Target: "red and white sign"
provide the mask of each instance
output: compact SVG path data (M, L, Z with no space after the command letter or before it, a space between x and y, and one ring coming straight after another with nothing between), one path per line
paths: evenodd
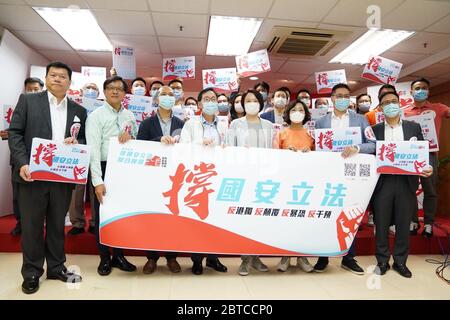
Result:
M425 141L376 141L376 150L377 172L381 174L419 175L422 171L424 169L428 167L429 159L429 143Z
M350 128L318 129L314 129L315 139L315 151L322 151L341 152L347 147L361 144L361 127L348 127Z
M398 79L400 72L402 68L402 63L397 62L389 59L378 56L371 56L368 62L365 66L361 77L378 83L389 84L395 84Z
M191 56L189 57L185 57L169 58L163 59L163 80L169 80L169 81L174 79L179 78L186 80L190 80L195 79L195 56Z
M157 106L154 106L152 102L153 101L152 97L127 94L126 95L123 101L123 106L130 111L132 111L135 116L136 120L136 124L139 126L142 121L151 116L155 115L157 110Z
M434 118L435 120L435 114L432 110L432 112L425 112L419 115L415 116L406 117L405 119L420 124L424 138L424 139L429 141L429 152L435 152L439 151L439 143L436 130L435 123Z
M106 80L107 76L106 68L102 67L94 67L82 66L81 71L82 74L85 79L85 83L95 83L100 90L99 89L99 94L98 98L100 99L104 99L103 89L102 91L104 81Z
M269 58L268 54L267 49L263 49L258 51L235 57L238 74L244 77L249 77L258 74L270 71L271 70Z
M336 84L343 83L347 83L345 70L344 69L340 69L340 70L317 72L315 74L315 79L316 83L317 91L320 94L327 93L331 93L332 89Z
M33 138L29 167L32 179L37 180L67 183L82 184L86 184L88 173L90 157L90 147L86 145L76 144L66 144L38 138ZM75 127L72 131L76 131Z
M135 52L133 48L127 47L115 46L113 53L113 67L117 70L117 75L125 79L132 79L136 78L136 67Z
M236 68L224 68L222 69L213 69L203 70L202 73L203 85L203 89L210 88L214 88L218 92L222 93L231 92L237 91L239 86L237 81Z

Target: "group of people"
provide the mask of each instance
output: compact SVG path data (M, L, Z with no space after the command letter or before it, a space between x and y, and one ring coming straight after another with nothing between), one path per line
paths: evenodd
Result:
M126 272L136 272L136 267L125 258L122 249L105 246L100 242L99 225L99 208L108 189L103 180L107 164L109 141L117 138L121 144L133 139L161 142L165 144L188 143L206 146L243 146L247 147L287 149L297 152L314 151L314 139L305 123L311 120L311 109L332 109L315 123L316 128L336 128L359 127L361 131L361 145L347 146L341 156L347 158L359 153L374 154L376 141L424 140L420 125L407 120L404 116L420 114L425 111L434 113L438 135L442 120L450 117L450 108L441 104L430 103L428 99L430 83L425 79L413 81L410 88L415 102L402 110L395 86L383 85L378 94L379 105L374 109L384 114L386 121L375 124L369 95L363 94L357 97L355 109L351 109L350 88L344 83L332 87L330 107L326 98L317 98L313 107L310 91L301 89L294 97L288 88L282 87L270 93L270 85L262 81L249 90L235 92L230 95L218 94L212 87L200 91L197 97L183 98L183 80L175 79L166 84L158 80L148 86L143 77L132 80L130 90L127 82L116 74L105 80L102 88L105 97L103 105L88 115L86 109L67 98L72 71L65 63L54 62L47 65L45 81L46 90L42 91L43 83L38 79L26 79L25 86L25 93L20 96L8 132L2 132L2 138L9 138L14 192L14 211L18 220L14 233L21 233L23 257L22 272L23 278L22 291L29 294L39 290L39 279L44 273L43 264L47 260L47 278L70 282L81 282L81 277L67 270L65 266L64 241L64 219L69 210L73 227L68 234L75 235L85 232L84 200L85 193L89 194L93 216L89 230L95 234L100 256L97 272L106 277L114 267ZM377 273L383 275L390 269L389 226L396 225L393 269L406 278L412 275L406 264L409 248L409 235L418 231L416 189L421 181L425 194L424 205L425 218L424 236L431 236L436 206L436 153L430 153L430 167L423 170L421 176L381 175L377 184L369 206L375 221ZM32 180L29 169L31 142L34 136L68 144L85 143L91 147L90 180L87 187L61 183ZM157 110L156 114L144 120L138 127L133 113L124 107L122 102L127 92L137 95L151 95ZM242 256L238 274L247 276L252 268L265 273L269 269L258 256ZM306 257L297 257L297 265L305 272L324 272L329 262L327 257L320 257L315 265L311 265ZM347 254L342 258L341 267L356 274L364 274L364 270L356 263L354 241ZM149 274L155 272L160 253L149 250L143 272ZM206 266L220 272L227 272L227 267L221 263L217 255L206 255ZM164 253L169 270L175 274L181 271L176 252ZM199 275L203 273L203 253L192 253L192 273ZM94 83L87 83L80 92L86 97L97 98L100 90ZM280 272L288 270L292 257L282 257L277 267ZM80 129L76 137L70 134L70 127L78 122ZM274 124L281 125L283 129L274 131ZM228 117L228 121L219 121L219 116Z

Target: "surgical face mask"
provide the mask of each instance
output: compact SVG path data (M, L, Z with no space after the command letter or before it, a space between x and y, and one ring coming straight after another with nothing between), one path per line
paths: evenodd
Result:
M400 107L398 103L391 103L383 107L383 112L386 118L394 118L400 114Z
M217 102L209 101L211 102L207 102L203 103L203 110L202 112L206 114L211 116L216 114L218 110L218 106Z
M426 100L428 97L428 90L418 89L420 90L414 90L413 93L414 100L421 102Z
M302 102L309 108L311 103L309 98L303 98L299 100Z
M183 90L175 89L173 89L173 92L175 96L176 100L180 100L183 96Z
M370 110L371 104L370 102L362 102L364 103L359 103L358 106L359 110L361 110L363 112L368 112Z
M283 108L285 107L287 103L287 99L286 99L282 97L278 97L274 99L274 106L279 108Z
M268 95L268 93L266 92L260 92L261 96L262 94L263 101L267 101Z
M327 104L320 104L316 106L316 110L317 109L329 110L327 109L329 108Z
M245 112L250 115L254 115L258 114L260 110L260 106L259 103L255 102L249 102L245 104Z
M83 90L83 96L87 98L93 99L97 99L98 95L98 91L94 89L85 89L87 90Z
M224 113L229 111L229 106L227 102L221 102L219 103L218 104L218 108L219 112L223 112Z
M336 109L337 109L342 112L347 110L349 106L350 102L350 99L344 98L340 98L335 100L335 105Z
M240 103L236 103L235 106L235 111L238 113L244 113L244 110L241 103L239 102Z
M143 87L135 87L132 89L132 93L135 95L141 96L145 95L146 89Z
M305 117L305 114L303 112L297 111L293 111L295 112L290 113L290 118L291 122L296 123L302 123Z
M150 94L151 94L152 97L155 98L159 90L160 89L152 89Z
M159 106L166 110L170 110L174 107L175 103L175 97L173 96L163 95L165 96L159 96Z

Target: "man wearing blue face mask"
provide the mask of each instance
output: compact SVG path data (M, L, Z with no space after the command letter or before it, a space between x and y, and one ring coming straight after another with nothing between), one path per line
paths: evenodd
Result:
M145 96L146 94L146 82L143 78L139 77L133 80L131 86L131 94L141 96Z
M186 122L181 132L180 143L192 143L211 147L224 144L228 125L222 126L219 123L217 116L218 112L217 93L211 88L205 88L198 95L198 106L202 113L199 117L192 118ZM206 266L220 272L227 272L227 267L222 264L216 255L207 255L206 260ZM192 273L196 275L201 275L203 272L203 267L202 263L204 255L197 253L193 253L191 258L193 262Z
M410 176L390 174L382 174L379 179L375 188L373 196L372 206L375 218L376 234L376 251L377 267L375 270L375 274L384 275L390 268L389 261L391 256L389 248L389 226L394 219L396 228L393 256L394 263L392 268L404 277L411 278L412 274L406 265L409 249L409 227L412 217L417 209L416 191L419 184L419 176ZM420 125L406 120L401 120L400 115L399 97L397 93L393 92L386 92L380 96L380 105L385 116L385 121L378 124L373 127L373 131L377 140L382 141L395 141L424 140ZM429 177L434 169L430 167L423 170L421 174L422 177Z
M342 153L342 157L346 158L358 153L375 154L375 144L373 140L369 140L371 129L365 116L353 112L349 112L350 98L350 88L345 84L341 83L334 86L331 93L331 99L334 105L334 110L316 121L315 128L318 129L359 127L361 130L361 138L362 144L346 147ZM363 275L364 273L363 269L359 266L354 258L355 252L354 253L355 240L352 244L346 256L343 257L341 267L358 275ZM315 272L324 272L328 264L328 257L319 257L318 261L314 267Z
M146 119L141 123L137 137L137 140L155 141L167 144L174 144L179 137L182 127L183 129L184 122L176 117L173 116L172 111L176 100L172 89L167 86L162 86L157 92L154 99L158 106L158 109L156 115ZM147 261L143 269L144 274L151 274L156 270L159 253L155 251L147 251ZM166 253L167 265L172 274L181 272L181 268L176 260L177 254L176 252Z
M94 83L86 83L81 90L81 92L80 96L92 99L97 99L99 95L99 91L98 86Z
M428 102L430 82L426 79L422 78L416 80L411 83L411 93L414 98L414 103L403 109L405 117L416 116L425 113L431 113L434 117L435 127L438 141L439 141L440 131L442 120L446 118L450 118L450 108L444 104L438 103L432 103ZM437 208L437 192L436 188L437 180L437 152L430 152L430 163L434 169L434 173L428 178L421 179L421 182L424 193L423 205L424 215L424 227L422 235L429 238L433 235L433 226ZM416 211L410 226L410 232L412 235L416 235L419 228L418 216Z

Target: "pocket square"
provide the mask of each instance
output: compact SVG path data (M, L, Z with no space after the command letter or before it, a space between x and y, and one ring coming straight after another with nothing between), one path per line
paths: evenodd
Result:
M409 141L417 141L418 140L416 136L414 136L410 138Z
M81 122L79 118L77 118L79 117L75 115L74 120L73 118L73 122Z

